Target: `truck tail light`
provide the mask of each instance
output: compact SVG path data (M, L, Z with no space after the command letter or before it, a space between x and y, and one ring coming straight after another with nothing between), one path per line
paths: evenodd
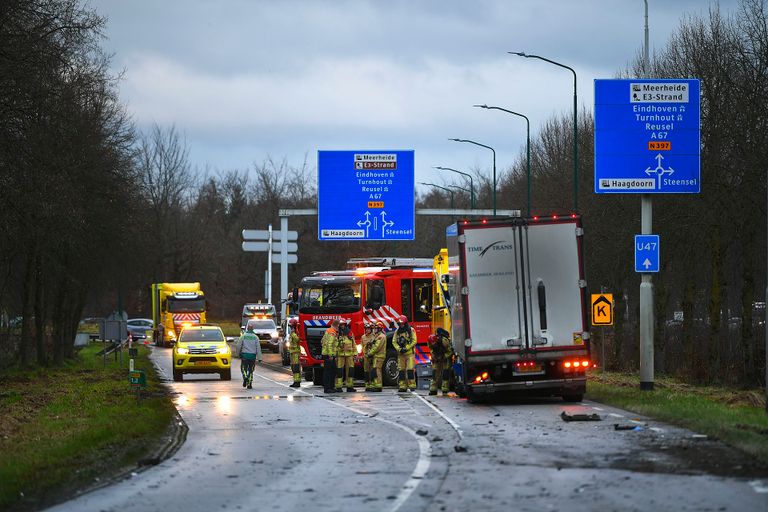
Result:
M489 381L490 379L488 372L482 372L475 377L474 382L476 384L478 384Z
M563 366L566 370L570 370L585 371L591 364L589 360L580 360L566 360L563 362Z

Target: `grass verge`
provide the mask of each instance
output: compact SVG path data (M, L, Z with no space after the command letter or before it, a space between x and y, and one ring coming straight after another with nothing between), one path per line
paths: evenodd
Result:
M148 384L146 396L138 403L129 388L127 372L127 353L123 354L122 368L108 355L106 368L98 355L102 344L91 344L80 351L76 360L61 368L15 369L0 375L0 451L0 510L30 510L50 505L75 490L89 486L135 464L155 447L173 418L174 408L169 396L160 385L148 357L150 349L140 346L135 368L146 371Z
M589 376L586 398L622 408L672 424L687 428L724 442L754 457L768 467L768 415L765 410L765 399L762 390L745 391L716 387L706 387L687 385L666 377L655 379L655 391L639 391L639 379L637 375L607 372L603 373L595 372Z

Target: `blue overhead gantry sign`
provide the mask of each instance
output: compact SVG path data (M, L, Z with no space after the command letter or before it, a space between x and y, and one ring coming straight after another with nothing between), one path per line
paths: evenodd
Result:
M701 189L700 174L700 81L695 79L597 79L595 83L595 164L594 193L699 193Z
M318 151L318 239L347 241L362 240L415 240L414 163L414 150L362 151Z

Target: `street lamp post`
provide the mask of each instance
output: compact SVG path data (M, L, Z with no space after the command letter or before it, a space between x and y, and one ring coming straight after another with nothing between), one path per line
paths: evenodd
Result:
M526 146L527 150L527 216L530 217L531 213L531 177L530 154L530 121L528 117L522 114L500 107L490 106L484 105L473 105L476 107L486 109L491 109L503 111L523 118L525 119L527 126L527 142Z
M451 171L468 177L470 184L470 208L473 209L475 208L475 199L473 183L473 179L471 174L456 170L456 169L438 166L434 166L435 169L440 170Z
M577 76L575 70L568 66L552 60L536 55L530 55L523 52L507 52L507 53L527 58L535 58L555 65L567 69L571 71L573 75L573 120L574 130L573 153L573 169L574 191L574 213L578 211L578 147L577 138L578 134L577 121Z
M495 217L497 212L496 203L496 154L495 149L491 147L474 141L465 139L452 138L448 140L459 142L468 143L489 149L492 151L493 155L493 213L493 217Z
M431 186L437 188L447 191L450 195L450 208L454 210L454 191L448 188L438 185L430 183L420 182L419 183L419 184L427 186Z

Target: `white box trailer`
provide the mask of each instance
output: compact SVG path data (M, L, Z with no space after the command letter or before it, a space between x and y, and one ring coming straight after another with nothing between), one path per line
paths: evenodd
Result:
M449 226L446 232L449 261L448 287L451 316L452 341L457 358L455 367L458 393L473 401L484 395L502 391L522 391L527 393L562 397L567 401L581 401L586 387L586 371L589 366L590 347L587 314L587 294L582 252L583 231L579 215L562 217L511 218L463 221Z

